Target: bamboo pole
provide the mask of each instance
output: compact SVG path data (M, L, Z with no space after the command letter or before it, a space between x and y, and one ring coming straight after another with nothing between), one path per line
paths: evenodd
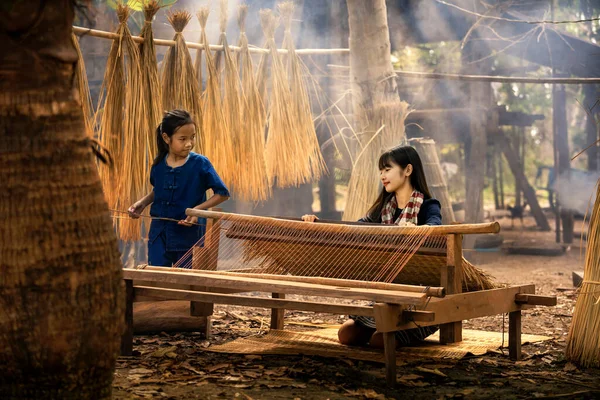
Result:
M191 269L172 268L168 271L179 272L191 272L200 271L203 273L230 276L234 276L261 279L279 280L286 281L330 285L338 287L359 288L369 288L381 290L403 291L406 292L423 293L428 296L441 298L445 297L445 288L441 287L431 287L391 283L362 281L345 279L300 276L278 275L272 274L250 273L223 271L212 271ZM145 266L138 269L160 271L165 271L165 267Z
M76 26L73 26L73 32L79 36L87 35L89 36L112 40L119 39L119 35L114 33ZM336 49L300 49L296 50L296 53L302 55L312 55L343 54L349 54L349 49L338 48ZM157 46L162 46L175 47L175 41L155 38L153 43ZM187 48L198 49L206 49L203 44L192 42L186 42ZM249 50L252 53L268 54L270 50L256 47L250 47ZM209 45L210 50L217 51L223 51L223 46L217 45ZM241 47L229 45L230 51L238 52L242 51ZM134 41L138 43L142 43L144 39L138 36L132 36ZM287 49L277 49L279 53L287 54Z
M549 78L545 77L541 78L519 77L484 75L440 73L430 72L408 71L394 70L397 77L413 79L432 79L485 82L515 83L554 84L593 84L600 83L600 78ZM343 65L327 64L329 69L349 70L351 68Z
M432 235L465 234L488 233L500 233L500 226L498 222L491 222L489 223L461 224L451 225L402 227L394 225L383 225L379 224L375 225L366 225L335 224L335 227L341 227L350 231L356 229L373 229L382 234L402 234L417 235L421 234ZM240 214L203 210L188 208L185 215L206 218L210 218L217 219L230 217L234 217L236 222L265 223L293 228L298 227L308 230L316 226L315 230L322 229L324 224L317 224L300 221L288 220L277 218Z

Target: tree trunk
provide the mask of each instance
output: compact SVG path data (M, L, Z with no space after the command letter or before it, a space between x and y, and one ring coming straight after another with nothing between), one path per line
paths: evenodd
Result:
M524 196L529 204L532 213L539 229L546 231L550 231L550 227L546 218L538 202L535 191L528 183L518 159L517 153L514 148L510 143L509 137L500 130L497 136L496 143L502 150L512 172L516 179L520 180L522 184Z
M584 106L586 110L586 124L585 128L586 132L586 142L589 146L598 141L599 127L595 117L600 114L600 92L598 89L600 85L584 85ZM587 167L588 171L594 171L598 170L598 145L596 144L591 147L586 151L588 160Z
M0 197L0 361L0 399L110 399L113 375L123 324L123 286L116 239L85 129L80 103L73 85L74 67L78 58L71 41L74 2L70 0L42 1L2 2L0 17L0 130L0 181L3 187Z
M350 74L355 122L360 125L366 125L367 119L365 114L382 103L399 101L395 76L391 60L391 52L385 0L347 0L349 23Z

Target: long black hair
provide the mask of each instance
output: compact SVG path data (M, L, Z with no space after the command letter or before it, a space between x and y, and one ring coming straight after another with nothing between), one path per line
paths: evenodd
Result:
M175 109L165 113L162 120L161 124L157 127L156 132L157 145L158 153L153 162L153 166L157 165L160 161L164 159L169 152L169 146L164 140L162 136L164 132L170 139L180 127L190 124L195 124L191 116L187 111L179 109Z
M404 170L408 164L412 165L413 170L409 177L412 187L423 194L425 199L429 199L432 197L429 191L424 172L421 160L416 150L410 146L398 146L384 152L379 159L378 165L379 169L390 168L395 164L399 165ZM396 193L388 193L383 187L377 199L367 212L367 216L373 220L379 219L384 206Z

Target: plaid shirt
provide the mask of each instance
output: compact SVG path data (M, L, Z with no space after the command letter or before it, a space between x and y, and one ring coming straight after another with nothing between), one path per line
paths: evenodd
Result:
M404 225L407 221L417 226L419 212L424 200L424 196L421 192L414 190L406 206L402 211L400 217L395 221L393 220L396 209L399 207L395 195L384 205L381 215L383 225L384 224L389 224Z

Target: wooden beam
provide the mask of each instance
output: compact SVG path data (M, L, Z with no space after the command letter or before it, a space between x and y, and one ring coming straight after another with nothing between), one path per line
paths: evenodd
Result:
M515 302L518 304L536 305L547 306L557 306L557 296L547 296L528 294L517 294L515 297Z
M188 290L160 288L154 287L137 286L133 288L137 296L140 295L171 300L186 300L253 307L277 309L289 309L302 311L323 312L344 315L351 315L374 316L373 307L363 306L349 305L304 301L279 298L263 298L247 296L207 292L199 292Z
M422 234L433 235L464 234L500 233L500 226L498 222L491 222L489 223L463 224L453 225L426 226L404 227L366 224L362 225L337 224L331 229L338 229L343 226L343 232L348 232L359 231L367 233L371 230L375 233L380 234L391 234L395 235L399 234L416 235ZM234 217L237 221L269 223L274 226L278 226L301 229L309 231L321 231L329 229L326 224L307 223L302 221L284 220L276 218L249 215L218 212L188 208L185 215L206 218L215 218Z
M510 359L516 361L521 359L521 310L509 312L509 355Z
M519 293L528 294L534 294L535 290L535 285L523 285L505 288L471 292L452 295L448 295L443 299L433 299L421 310L435 312L435 321L424 321L419 324L421 326L428 326L435 325L481 317L501 314L526 309L532 307L527 305L522 305L515 303L515 295ZM406 323L401 320L401 315L398 315L397 322L397 329L400 330L414 328L414 323Z
M448 294L457 294L462 292L463 269L462 266L462 236L458 235L448 236L447 247L447 265L441 269L441 284L445 287ZM440 343L453 343L462 341L462 321L459 320L446 324L440 326Z
M272 308L271 312L271 316L270 329L283 330L284 328L284 324L285 308ZM279 293L273 293L272 296L275 299L285 299L285 294Z
M430 311L414 311L404 310L402 313L402 318L403 322L430 322L435 320L435 313Z
M386 366L386 377L387 387L394 388L396 384L396 339L395 332L383 332L384 353Z
M133 280L125 280L125 310L124 315L125 329L122 335L121 340L121 356L131 356L133 351L133 311L134 293Z
M132 279L168 283L186 283L190 285L206 286L216 288L234 289L244 292L257 291L271 293L299 294L317 296L347 298L397 304L410 304L419 305L424 303L427 299L426 294L406 292L393 292L386 290L354 288L334 287L326 285L279 281L275 280L254 278L250 279L234 276L218 276L214 274L206 274L201 271L185 272L157 271L135 270L123 269L124 279Z

